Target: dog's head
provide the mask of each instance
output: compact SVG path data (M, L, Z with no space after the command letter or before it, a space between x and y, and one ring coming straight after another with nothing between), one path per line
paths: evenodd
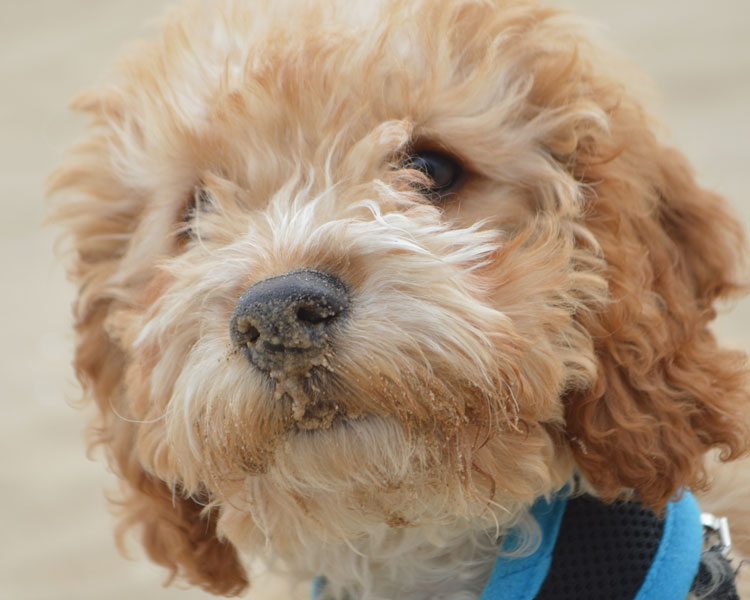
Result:
M737 292L742 232L719 197L699 188L681 155L659 144L642 109L567 17L525 1L456 0L359 2L214 2L173 16L159 41L143 47L122 64L119 84L80 97L76 104L94 119L91 133L52 180L54 192L71 192L57 213L75 250L70 272L78 285L76 368L86 392L100 407L97 436L125 484L125 525L143 525L143 541L153 559L214 592L235 593L247 583L236 552L268 539L279 554L292 556L313 539L350 540L380 526L403 527L457 521L510 522L535 500L579 476L605 500L631 493L658 509L682 488L703 486L702 454L717 446L730 458L744 450L746 433L738 414L746 399L744 356L718 348L708 328L715 300Z

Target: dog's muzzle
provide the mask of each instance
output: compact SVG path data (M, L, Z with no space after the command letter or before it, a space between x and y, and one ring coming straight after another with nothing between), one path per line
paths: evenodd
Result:
M336 277L313 270L303 270L264 280L252 286L239 300L230 323L230 333L233 341L255 367L274 376L302 374L314 366L320 365L329 349L333 332L347 312L350 305L350 298L346 286Z

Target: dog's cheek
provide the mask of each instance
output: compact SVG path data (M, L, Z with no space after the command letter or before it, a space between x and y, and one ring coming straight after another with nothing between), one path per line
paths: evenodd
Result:
M122 482L118 504L121 520L117 534L120 541L128 530L137 529L144 547L151 559L171 570L173 577L179 575L211 592L219 594L238 594L248 586L248 579L234 548L216 536L216 514L205 511L206 497L194 497L183 487L177 467L177 458L171 450L165 426L168 396L155 395L151 387L152 376L162 358L158 344L144 344L135 352L134 340L140 332L141 317L137 312L113 308L97 327L98 339L107 340L107 346L99 344L86 350L97 356L109 358L111 362L89 369L84 383L90 393L95 393L102 413L96 432L96 440L106 446L110 463ZM116 364L118 377L110 377L110 371Z
M131 452L142 468L159 479L175 484L179 481L175 467L176 461L166 434L166 419L169 398L152 393L152 375L160 360L159 349L154 343L142 346L136 354L130 349L125 349L128 362L121 380L117 404L111 407L122 427L128 427L133 431Z
M588 390L596 379L597 363L592 338L579 319L606 304L608 288L596 248L588 247L576 225L548 216L541 217L531 226L521 231L498 254L495 261L482 272L493 305L506 314L513 325L514 335L510 341L507 337L497 346L497 354L508 367L512 398L515 404L516 419L504 423L496 420L485 443L474 452L472 466L475 472L474 481L481 494L493 494L499 503L510 506L520 506L563 486L572 476L574 465L565 430L565 398L569 390ZM479 413L473 425L480 431L488 431L481 420L486 414Z
M597 365L592 337L581 323L581 317L599 309L608 302L608 286L596 248L588 247L583 239L587 233L574 224L552 215L542 215L522 230L497 253L495 260L479 273L487 290L487 302L507 316L513 327L514 339L498 348L498 354L512 365L519 388L516 395L520 408L527 418L541 422L562 421L561 397L570 389L588 389L596 379Z
M496 435L473 452L472 471L473 494L480 498L488 498L513 512L532 504L537 498L557 490L570 480L574 468L572 456L565 438L564 429L559 425L521 422L516 428Z

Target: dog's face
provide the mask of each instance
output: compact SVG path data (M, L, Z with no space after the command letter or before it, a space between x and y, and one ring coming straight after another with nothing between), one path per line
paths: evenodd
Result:
M744 448L744 431L736 417L745 399L743 357L718 349L706 328L716 298L734 291L742 235L718 198L698 188L682 158L654 140L644 114L566 17L524 1L269 2L207 4L171 19L162 38L124 63L119 85L80 97L77 105L93 115L96 129L54 178L53 187L79 193L58 210L77 251L71 271L79 286L77 368L85 388L102 409L99 436L127 487L126 522L145 525L144 541L152 557L215 592L234 592L246 583L233 547L250 549L268 536L276 552L291 557L313 539L351 540L381 526L406 527L461 521L494 524L513 520L538 497L558 489L577 474L606 499L632 491L652 506L662 506L680 487L702 483L701 455L717 444L733 455Z

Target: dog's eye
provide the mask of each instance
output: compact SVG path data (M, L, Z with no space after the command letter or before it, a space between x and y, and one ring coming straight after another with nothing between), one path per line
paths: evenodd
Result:
M457 189L463 174L463 169L456 159L443 153L435 151L421 151L408 156L403 163L403 168L416 170L421 172L428 178L428 182L420 187L420 191L431 198L439 200Z
M193 223L198 213L207 211L212 204L212 200L211 193L204 187L200 186L196 186L189 197L187 202L184 207L181 218L181 222L180 235L186 237L193 237L194 233L193 227Z

